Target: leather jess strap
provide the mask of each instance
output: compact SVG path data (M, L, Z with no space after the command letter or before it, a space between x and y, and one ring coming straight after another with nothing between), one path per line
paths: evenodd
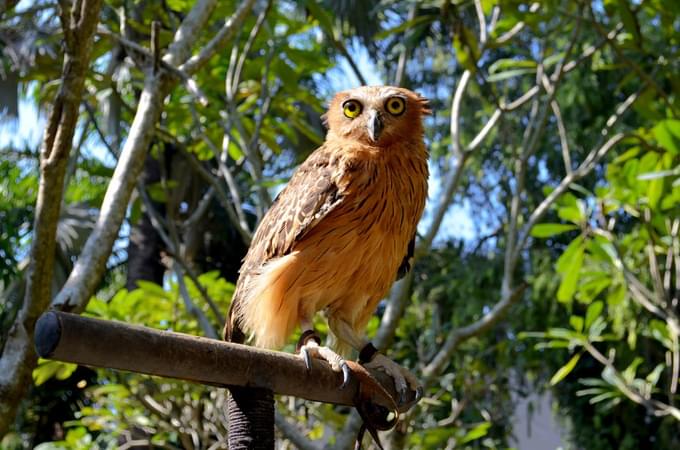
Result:
M351 361L346 361L352 370L352 374L359 382L359 388L354 399L354 404L363 421L355 445L355 450L361 449L361 442L366 431L372 436L378 448L383 449L377 433L378 430L383 431L393 428L397 423L399 416L398 407L396 401L384 387L361 365ZM393 418L389 419L390 413L393 413ZM389 407L383 406L388 403ZM381 400L379 404L376 400Z

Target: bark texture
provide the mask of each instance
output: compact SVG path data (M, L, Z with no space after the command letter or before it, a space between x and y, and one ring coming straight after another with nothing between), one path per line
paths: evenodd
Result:
M33 232L33 240L27 277L26 293L23 304L11 329L0 359L0 435L4 435L13 424L20 400L24 397L30 384L31 374L36 362L36 357L32 343L33 328L38 317L49 305L52 294L51 290L55 252L56 233L64 185L64 178L74 134L84 87L85 76L89 67L94 32L98 22L101 0L86 0L74 3L71 11L60 11L66 44L62 72L62 82L49 117L41 149L40 164L40 178Z
M162 282L165 269L161 262L161 255L164 245L161 237L152 224L148 211L144 209L137 223L132 223L127 253L128 257L126 288L130 291L136 289L138 280L150 281L160 285ZM151 155L147 155L144 164L140 181L145 187L161 181L161 174L159 161ZM154 203L154 207L159 213L164 214L164 204Z

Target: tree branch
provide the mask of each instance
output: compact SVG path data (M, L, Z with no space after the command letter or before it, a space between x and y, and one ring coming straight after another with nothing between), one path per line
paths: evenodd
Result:
M191 298L184 279L184 275L176 260L172 265L172 269L176 275L180 294L184 302L187 312L196 318L206 337L213 339L218 339L218 334L202 310L197 307Z
M201 50L198 54L191 57L178 68L188 74L194 74L201 68L219 51L223 49L236 32L241 26L255 3L255 0L244 0L239 6L235 13L227 20L218 32ZM215 0L207 0L211 3L215 3ZM198 33L198 29L193 31ZM198 5L193 8L198 8Z
M139 105L127 139L121 153L113 175L106 192L99 217L66 283L53 302L55 308L71 311L82 311L99 284L108 257L126 212L128 202L142 168L145 155L151 142L151 138L162 109L162 102L167 88L158 76L151 76L147 79L141 95Z
M163 331L136 325L85 317L73 314L51 311L41 317L36 327L36 350L41 357L91 366L123 370L217 386L244 386L270 389L281 395L289 395L309 400L352 406L363 378L354 362L349 362L353 372L348 385L342 389L337 389L342 383L343 373L333 371L329 364L322 360L312 359L312 370L307 369L302 358L296 355L167 331ZM376 370L369 372L378 384L382 385L393 398L398 398L392 378L383 372ZM415 404L415 392L408 392L405 401L398 406L401 411L406 411ZM371 399L376 403L392 408L391 402L377 393Z
M599 352L591 343L586 341L582 343L587 352L595 359L607 368L612 375L616 387L628 398L634 402L644 406L656 416L665 416L669 415L680 422L680 409L674 407L657 400L642 395L637 388L627 383L625 379L612 363L612 362Z
M172 42L162 59L170 65L177 67L186 61L197 38L205 27L211 15L217 4L217 0L198 0L186 16L176 31Z
M309 439L301 432L280 413L276 410L275 415L275 422L277 427L285 437L287 439L300 450L321 450L325 448L315 444Z
M448 337L442 347L427 365L423 369L423 384L427 386L444 370L451 360L453 353L460 344L466 340L482 334L490 329L506 316L510 308L522 298L522 294L529 285L523 283L513 291L496 303L489 313L485 314L481 319L467 326L456 329L450 332Z
M97 30L97 35L104 36L113 39L127 49L143 57L144 63L138 64L142 70L145 69L145 64L156 62L156 56L148 49L110 30L103 26L99 26ZM159 67L163 68L173 75L179 77L187 90L202 106L208 105L208 99L196 82L190 75L165 61L161 59L158 61Z
M54 308L71 311L82 311L99 284L109 255L125 215L128 203L141 169L163 107L162 102L175 85L177 81L163 73L154 74L147 75L135 117L112 178L105 195L99 218L82 251L66 283L54 301ZM163 60L174 67L185 59L198 36L198 30L203 27L215 5L215 0L199 0L184 20L175 34L174 41ZM212 42L212 51L200 53L207 57L203 62L213 55L218 43L213 43L219 35L219 45L225 44L252 6L253 0L245 0ZM187 67L180 66L181 71L191 74Z
M66 40L60 87L52 106L41 149L40 175L33 230L33 238L30 254L30 263L27 273L24 303L7 338L0 360L0 432L3 436L14 421L18 402L25 394L30 382L31 373L36 361L35 354L30 344L35 322L41 312L48 307L52 295L51 291L55 256L57 224L62 203L65 175L82 99L86 74L88 70L92 51L94 31L98 22L102 1L98 0L84 0L73 4L69 10L65 2L61 3L61 14Z

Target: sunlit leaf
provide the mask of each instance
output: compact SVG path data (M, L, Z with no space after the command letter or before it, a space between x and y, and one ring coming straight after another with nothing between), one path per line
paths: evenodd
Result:
M557 299L561 302L567 302L571 301L577 288L584 256L584 247L580 244L573 253L569 254L568 260L562 261L562 266L564 270L561 270L562 278L557 294ZM566 252L559 258L562 259L566 253Z
M582 353L578 353L573 355L567 363L559 369L557 371L551 378L549 382L550 385L553 386L557 384L561 381L574 369L580 358Z
M430 15L420 15L411 20L408 20L394 27L382 31L378 33L373 37L376 39L383 39L393 34L397 34L416 27L422 24L429 23L435 20L438 16Z
M591 303L588 307L586 311L585 320L585 328L588 329L592 325L596 318L600 316L604 307L603 301L596 301Z
M552 236L558 234L578 229L578 227L574 225L565 224L550 223L538 224L533 227L530 234L534 237L544 238Z
M572 315L569 319L569 322L572 327L573 328L578 332L582 332L583 330L584 325L584 321L583 317L579 316Z
M485 422L476 426L466 433L465 436L459 441L460 445L480 438L486 435L488 431L492 424L489 422Z
M671 153L676 154L680 153L680 120L674 119L668 119L660 122L652 129L654 136L659 144Z

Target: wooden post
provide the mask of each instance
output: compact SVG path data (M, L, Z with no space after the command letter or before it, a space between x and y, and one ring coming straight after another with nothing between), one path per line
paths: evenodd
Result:
M262 430L262 421L248 414L252 408L273 415L273 394L286 395L333 404L353 405L359 388L358 377L353 376L346 388L340 389L342 375L333 371L325 361L313 360L311 372L307 370L301 358L292 354L267 350L205 338L112 321L90 318L62 312L51 311L42 315L36 324L35 337L36 350L40 357L97 367L110 368L178 379L221 387L229 387L232 392L232 402L237 402L245 421L239 429L273 444L273 421ZM371 375L384 387L393 398L398 398L392 379L381 371L371 371ZM399 405L400 412L406 411L416 403L415 392L409 392L404 403ZM388 408L393 406L377 395L374 402ZM268 395L256 395L254 401L248 402L253 388ZM262 401L266 403L264 410L262 404L254 404ZM255 446L249 448L273 448Z

